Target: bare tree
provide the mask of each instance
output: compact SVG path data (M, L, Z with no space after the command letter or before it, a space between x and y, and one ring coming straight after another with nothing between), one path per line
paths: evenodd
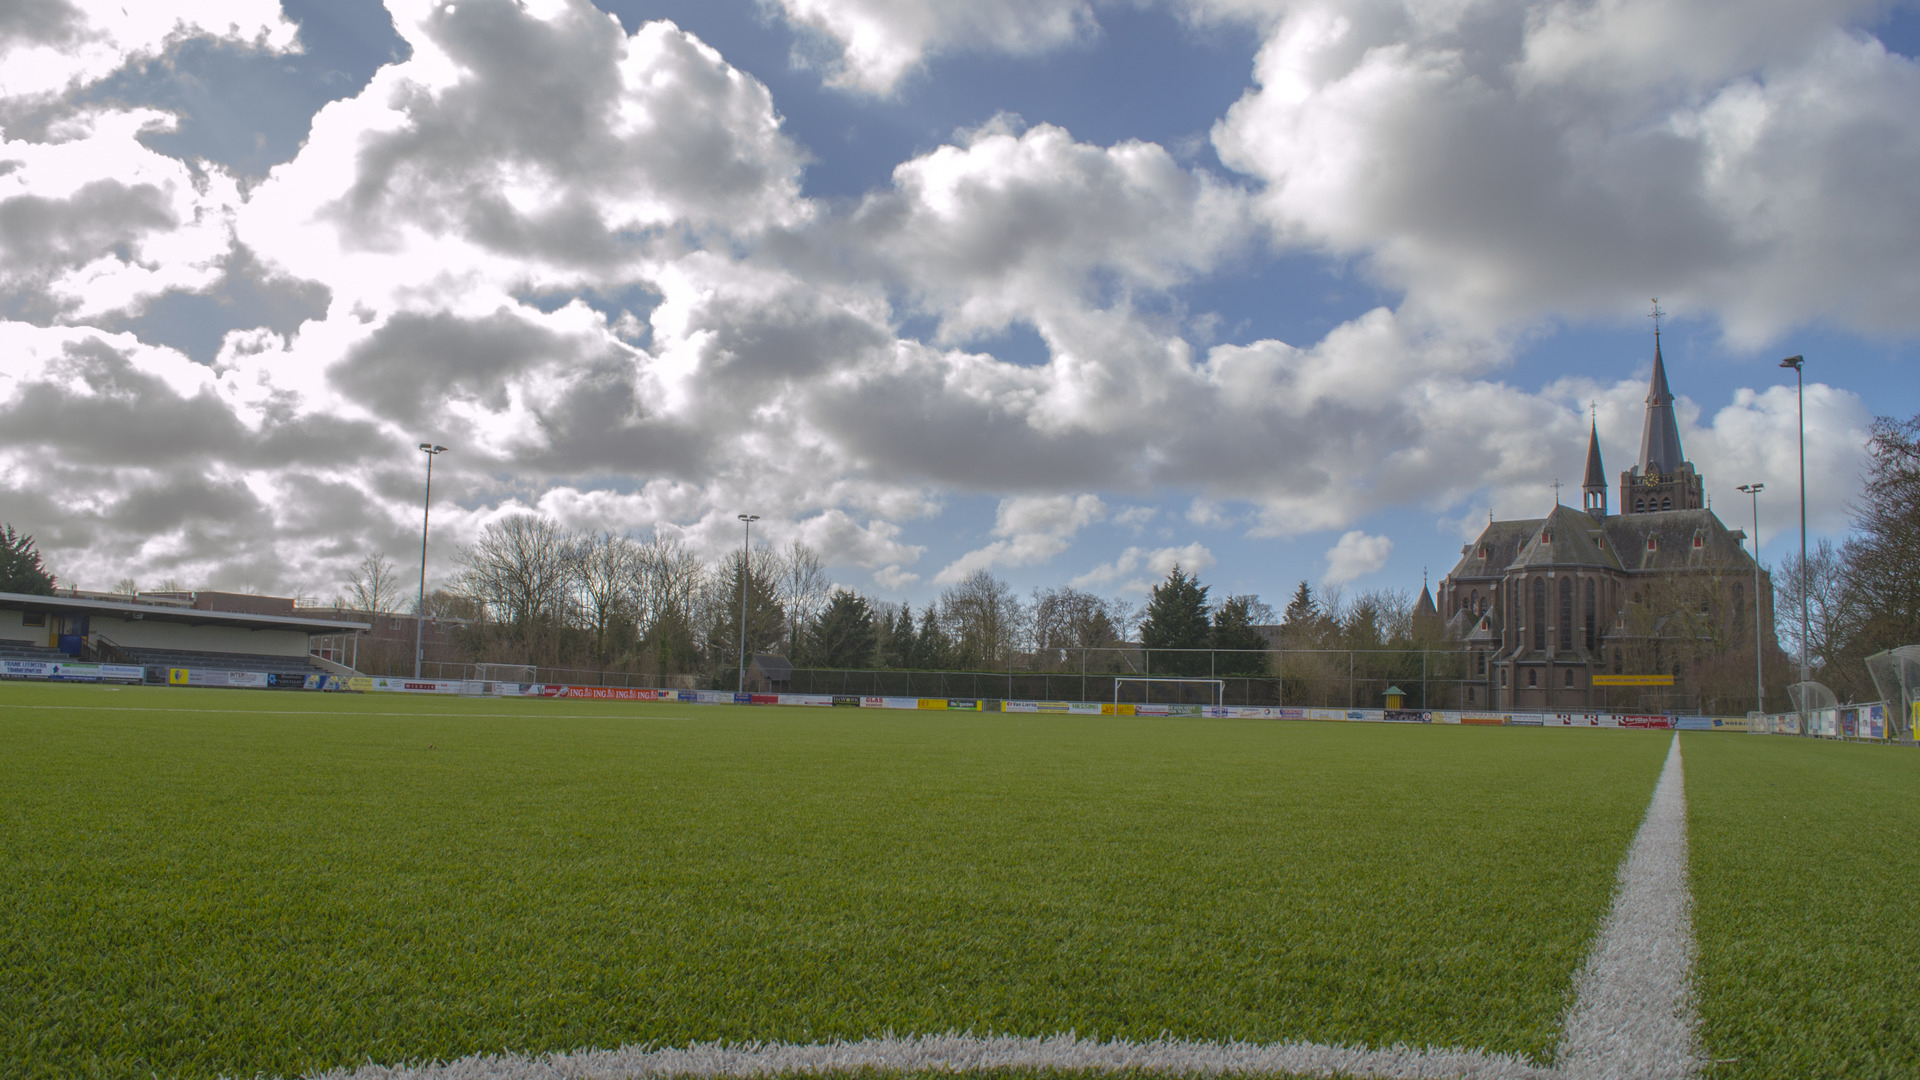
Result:
M1067 587L1034 589L1029 609L1031 638L1037 661L1041 667L1074 670L1080 669L1086 650L1109 649L1124 639L1124 633L1114 610L1114 603L1093 594Z
M574 537L567 554L571 562L571 579L579 599L579 608L592 630L594 656L604 661L607 656L607 637L610 626L621 620L634 620L636 580L642 577L643 553L640 546L628 537L607 532Z
M939 600L940 617L955 645L958 663L963 667L979 670L1003 670L1010 651L1017 647L1026 630L1026 611L1006 582L993 576L988 570L979 569L944 591Z
M488 524L481 538L458 555L463 587L500 621L525 631L538 624L562 621L567 612L572 576L569 536L552 520L529 514L517 514Z
M349 583L346 597L347 605L355 610L367 612L388 612L396 609L401 596L401 587L392 562L383 553L372 553L365 556L359 565L349 573Z
M1848 633L1854 617L1849 614L1850 600L1846 562L1831 540L1822 538L1808 555L1804 575L1797 552L1788 557L1773 578L1776 594L1775 620L1781 642L1797 656L1806 655L1811 669L1828 669L1846 648ZM1802 642L1800 614L1803 591L1808 602L1808 641Z
M832 591L832 584L825 571L823 562L818 552L797 538L774 556L776 595L787 617L787 645L792 649L825 609Z

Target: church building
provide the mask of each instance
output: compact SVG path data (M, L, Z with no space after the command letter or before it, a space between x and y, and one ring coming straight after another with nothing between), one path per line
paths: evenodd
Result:
M1698 705L1692 678L1696 663L1752 649L1755 626L1753 603L1760 603L1767 647L1777 648L1772 639L1772 588L1769 575L1761 570L1757 598L1754 594L1754 560L1744 548L1745 532L1728 529L1707 506L1702 477L1683 455L1657 330L1639 459L1619 476L1619 512L1611 513L1596 424L1590 431L1580 509L1557 504L1543 519L1491 521L1440 585L1436 613L1468 658L1461 707L1538 712L1690 710ZM1601 674L1674 675L1674 687L1658 691L1594 686Z

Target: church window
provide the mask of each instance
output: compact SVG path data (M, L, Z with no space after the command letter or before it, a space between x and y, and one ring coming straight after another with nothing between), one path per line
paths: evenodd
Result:
M1700 549L1704 548L1704 537L1697 534L1693 538L1693 547L1696 549Z
M1543 651L1546 647L1546 617L1547 591L1544 579L1536 578L1533 583L1532 610L1532 649Z
M1564 686L1568 688L1573 688L1575 681L1575 673L1573 669L1569 668L1564 671Z
M1661 510L1672 510L1672 502L1671 497L1666 497L1661 500Z
M1476 671L1478 675L1483 676L1486 674L1487 666L1487 653L1483 650L1476 650L1475 654L1476 658Z
M1570 651L1573 647L1573 580L1569 577L1561 577L1559 584L1559 592L1558 649Z
M1469 600L1469 610L1476 614L1480 614L1480 597L1477 589L1472 591Z
M1484 560L1490 558L1490 548L1486 545L1481 545L1478 550L1478 558Z
M1508 685L1508 670L1503 667L1500 671L1500 685L1504 690Z
M1643 512L1646 508L1646 501L1643 499L1637 499L1635 503L1635 510L1638 512Z
M1550 530L1543 530L1541 536L1541 540L1543 544L1550 545L1552 542L1552 535Z
M1584 647L1590 651L1594 648L1596 609L1596 588L1595 583L1591 578L1585 582Z
M1468 704L1472 704L1476 703L1476 688L1470 685L1466 689L1466 700Z
M1648 551L1656 551L1658 548L1657 538L1649 535L1646 546Z
M1528 687L1532 688L1537 686L1537 670L1533 669L1528 669Z
M1613 672L1620 675L1623 671L1623 653L1621 649L1616 647L1613 653Z

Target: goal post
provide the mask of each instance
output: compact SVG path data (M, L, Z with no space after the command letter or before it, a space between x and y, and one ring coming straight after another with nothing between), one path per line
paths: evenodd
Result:
M1133 683L1144 684L1143 689L1144 704L1152 704L1152 684L1198 684L1213 687L1213 705L1218 706L1224 705L1224 679L1207 678L1145 676L1114 676L1114 702L1116 706L1121 703L1121 687L1125 684Z

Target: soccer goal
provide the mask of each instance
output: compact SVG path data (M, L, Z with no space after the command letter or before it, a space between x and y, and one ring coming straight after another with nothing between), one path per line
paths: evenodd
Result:
M1115 676L1114 681L1114 702L1116 706L1121 703L1121 689L1123 685L1134 683L1143 684L1143 704L1153 704L1153 684L1172 685L1196 684L1212 687L1212 704L1216 706L1223 705L1225 680L1208 678L1129 676ZM1166 703L1186 704L1185 700L1174 702L1161 702ZM1183 689L1178 696L1184 700L1185 694Z

